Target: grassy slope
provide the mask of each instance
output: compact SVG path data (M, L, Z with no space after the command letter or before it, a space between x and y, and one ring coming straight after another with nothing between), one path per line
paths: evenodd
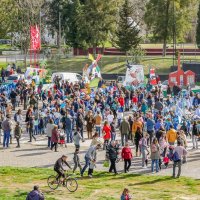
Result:
M77 57L74 57L66 59L61 59L59 63L60 64L55 64L55 62L53 61L49 61L48 63L48 67L52 69L54 71L64 71L79 72L77 73L82 72L83 67L87 64L91 64L91 60L88 60L87 56L81 56ZM127 60L126 56L103 56L101 60L99 61L99 65L101 69L102 73L125 73L126 69L125 65ZM148 66L152 66L156 68L158 73L161 74L168 74L170 71L170 66L174 65L173 64L173 60L172 57L164 57L166 58L160 57L153 57L149 56L148 58L146 55L141 63L145 66L144 69L145 74L148 74L149 72ZM188 57L182 58L182 63L185 59L185 61L196 60L197 62L200 61L200 56L196 56L198 57Z
M124 174L115 176L108 174L104 172L100 173L97 173L93 179L86 179L78 180L79 186L78 191L74 193L70 193L64 188L60 188L55 191L50 191L46 184L46 180L49 175L53 173L52 170L47 169L21 168L12 168L8 167L4 168L0 168L0 200L24 200L27 194L31 189L34 184L39 184L42 190L45 195L47 200L73 200L77 199L88 200L118 200L123 188L128 187L135 199L145 200L148 199L194 199L200 199L200 181L187 178L173 179L169 177L152 176L142 175Z
M61 59L59 64L58 65L53 61L49 61L48 63L48 67L55 71L66 71L77 72L81 72L83 67L87 64L91 64L91 62L86 56L84 57L75 57L67 59ZM103 56L103 57L99 63L102 73L125 73L126 69L125 65L126 63L126 57L124 56ZM173 63L171 58L160 58L162 57L157 58L149 57L145 57L147 58L143 59L142 63L145 67L144 70L146 75L148 72L148 67L149 65L154 66L157 68L159 73L167 73L170 71L170 67Z

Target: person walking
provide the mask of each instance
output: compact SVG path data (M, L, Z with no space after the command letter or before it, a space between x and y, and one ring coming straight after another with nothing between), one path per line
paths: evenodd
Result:
M83 139L79 131L76 131L74 134L73 139L75 147L75 149L80 149L80 141Z
M15 110L16 104L16 98L17 94L15 90L13 88L10 94L10 97L12 105L13 110Z
M122 151L121 155L123 160L124 160L124 171L125 173L129 172L129 168L131 167L131 160L133 157L133 155L130 147L128 141L125 145L125 146L122 150Z
M118 174L116 168L116 162L118 155L118 146L117 148L116 143L115 141L111 141L111 144L108 146L106 156L107 154L107 156L110 161L110 165L109 172L111 173L113 170L115 174Z
M19 141L21 137L22 133L22 129L19 122L17 122L17 123L14 130L14 137L16 138L17 144L16 148L20 148L20 141Z
M52 131L51 141L52 143L51 149L52 151L55 146L55 152L58 152L57 148L58 148L59 137L58 130L58 126L56 125L54 125L54 127Z
M104 142L103 149L104 151L106 149L111 138L111 128L108 122L106 120L105 122L102 130Z
M102 119L101 115L99 111L97 111L97 114L94 119L95 123L96 132L100 135L98 136L101 137L101 127Z
M14 118L15 122L19 122L21 125L23 121L22 110L20 109L15 113Z
M198 144L199 132L197 127L197 123L195 120L192 127L192 137L193 149L196 149L194 148L198 149Z
M156 171L158 174L159 170L159 165L160 153L160 149L157 138L154 138L151 145L151 158L152 162L151 167L151 172L154 173L154 163L156 166Z
M48 145L47 143L49 149L50 147L51 149L52 144L51 143L52 132L54 128L53 120L51 119L50 118L46 126L46 132L48 139Z
M173 125L170 125L170 128L168 132L167 130L167 134L166 137L169 144L170 145L174 145L177 139L177 133L175 129L174 130Z
M151 114L147 120L146 124L147 128L147 133L149 134L149 138L147 142L148 142L148 146L150 144L151 145L153 137L154 137L155 132L154 129L155 131L154 125L155 127L155 122L152 118L152 116Z
M67 138L66 142L68 143L72 143L72 121L70 117L69 113L66 113L66 116L64 120L65 120L65 126L66 138Z
M77 168L78 166L80 170L80 174L81 173L82 169L82 167L80 163L79 153L79 149L76 149L74 153L74 158L73 156L74 165L73 172L74 174Z
M9 146L9 142L12 129L12 124L13 124L11 120L11 116L9 115L7 115L6 118L2 123L2 128L4 133L3 138L3 148L8 148Z
M96 151L102 147L100 146L102 145L98 144L95 146L91 146L88 150L85 155L85 165L81 171L81 176L83 176L85 171L88 167L90 163L91 159L92 161L96 161L97 154Z
M27 126L28 126L28 131L30 139L29 142L32 142L32 139L33 137L36 142L36 139L33 133L34 133L34 117L32 116L30 116L29 119Z
M146 163L148 150L147 147L148 147L147 144L148 134L146 133L142 135L144 136L143 137L140 141L140 146L142 157L142 168L147 168L147 164L145 167L145 163L148 164Z
M87 131L88 137L88 139L91 139L92 137L92 132L94 124L94 119L92 113L92 112L90 109L85 117Z
M128 137L130 129L130 127L129 122L125 119L127 118L123 118L123 120L120 125L121 140L122 146L124 146L124 139L126 143L127 141L128 143Z
M139 143L143 136L141 129L138 127L137 126L137 131L135 133L135 139L134 137L136 149L136 157L138 157L138 152L140 151L139 148Z
M76 126L77 130L81 130L80 131L82 138L84 138L83 135L84 120L83 116L82 111L80 108L77 115Z
M177 178L179 178L181 174L181 170L182 160L183 156L186 156L187 155L187 151L182 145L181 147L181 143L179 140L177 145L179 145L175 147L173 151L173 178L176 178L176 167L178 167L178 171Z

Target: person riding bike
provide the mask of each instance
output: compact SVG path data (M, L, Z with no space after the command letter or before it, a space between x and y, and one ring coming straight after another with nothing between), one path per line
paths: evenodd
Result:
M67 160L67 156L65 155L62 156L62 157L57 160L54 166L54 171L57 172L56 180L58 181L61 177L65 178L65 174L63 173L67 170L64 170L63 165L63 164L67 165L70 169L72 169L71 167L66 160Z

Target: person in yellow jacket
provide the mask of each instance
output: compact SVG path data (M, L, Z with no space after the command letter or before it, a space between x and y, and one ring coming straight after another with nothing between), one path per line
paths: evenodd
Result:
M132 128L132 134L134 139L135 135L135 134L137 130L137 128L140 128L141 132L143 128L143 124L139 119L138 117L133 123Z
M170 125L170 129L171 130L167 131L166 137L169 144L170 145L174 145L176 140L177 140L177 131L172 127L174 126Z

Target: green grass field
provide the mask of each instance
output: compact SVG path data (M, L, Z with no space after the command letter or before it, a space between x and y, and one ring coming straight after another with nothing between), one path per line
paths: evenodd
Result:
M57 64L54 60L48 61L48 67L54 71L65 71L78 72L78 73L82 72L83 67L87 64L91 64L91 62L88 58L87 56L77 56L79 57L74 57L66 59L61 59L59 63ZM126 68L125 66L127 58L126 56L103 56L101 60L99 61L99 65L102 73L124 73L126 72ZM145 74L149 74L149 67L152 66L157 69L157 73L162 74L167 74L170 72L170 68L173 64L173 58L171 57L157 57L147 56L142 59L141 64L145 66L144 69ZM184 61L191 61L189 60L196 61L200 61L200 57L184 57ZM130 56L128 60L131 60ZM176 60L175 63L176 65Z
M45 195L47 200L74 200L78 199L87 200L119 200L122 191L125 187L129 188L131 194L133 195L134 199L146 200L147 199L162 199L171 200L169 199L195 200L200 199L200 180L195 180L188 178L181 177L180 179L172 179L171 177L163 176L164 177L159 176L141 175L125 174L117 175L117 176L104 172L100 172L95 174L94 178L90 179L86 178L78 179L79 189L74 193L69 193L66 188L60 188L55 191L51 191L48 187L46 181L49 175L53 174L53 171L49 169L29 168L22 168L0 167L0 200L24 200L28 192L32 189L33 185L38 184Z

